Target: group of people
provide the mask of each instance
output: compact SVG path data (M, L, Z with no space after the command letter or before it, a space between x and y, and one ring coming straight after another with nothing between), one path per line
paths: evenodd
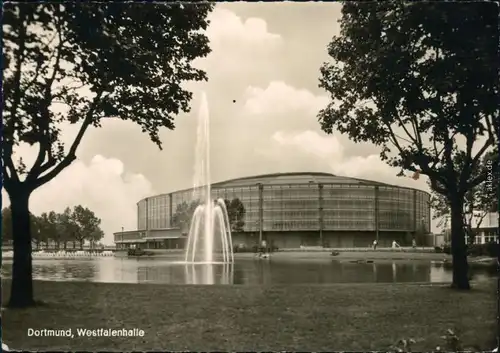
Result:
M401 246L394 240L393 239L391 248L394 249L401 249ZM378 245L378 241L379 240L375 239L372 246L374 250L376 250ZM416 248L416 240L414 239L412 239L412 248Z

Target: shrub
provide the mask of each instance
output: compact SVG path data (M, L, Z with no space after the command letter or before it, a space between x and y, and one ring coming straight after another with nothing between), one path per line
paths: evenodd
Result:
M481 256L498 257L499 251L498 252L499 244L492 242L489 243L485 244L474 244L469 246L467 251L469 256Z
M487 256L494 257L499 257L500 253L499 248L500 248L500 244L492 241L486 244L486 250Z
M484 248L482 245L483 244L472 244L467 246L467 255L472 256L482 256L485 249Z
M499 257L499 243L491 242L486 244L472 244L467 246L467 254L470 256L480 256ZM440 253L451 254L451 248L450 244L446 244L441 247L435 247L435 252Z

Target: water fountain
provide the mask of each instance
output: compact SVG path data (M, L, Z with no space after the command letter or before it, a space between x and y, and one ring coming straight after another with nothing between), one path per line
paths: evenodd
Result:
M204 202L197 206L192 217L189 230L185 256L186 262L193 263L230 263L234 262L234 258L231 233L228 215L225 203L223 199L212 200L211 193L210 166L210 148L209 111L207 98L205 93L202 92L200 108L198 119L197 142L194 179L193 198ZM222 254L222 259L216 257L217 254ZM220 245L220 250L216 249L216 245Z

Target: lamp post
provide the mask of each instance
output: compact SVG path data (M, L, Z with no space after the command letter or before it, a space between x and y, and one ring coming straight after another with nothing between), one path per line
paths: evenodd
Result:
M122 228L121 237L121 248L124 248L124 242L123 244L124 236L124 228L122 225L121 230Z

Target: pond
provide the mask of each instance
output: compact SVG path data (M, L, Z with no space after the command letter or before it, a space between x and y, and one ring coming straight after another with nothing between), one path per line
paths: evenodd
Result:
M288 284L367 283L418 282L438 283L451 281L451 267L427 261L375 261L371 263L360 263L333 260L315 261L302 260L298 261L274 259L264 260L249 258L237 259L233 265L223 264L187 264L167 259L149 258L151 259L110 257L98 257L86 259L33 259L33 278L40 280L65 281L85 281L115 283L152 283L175 284L224 284L247 285ZM495 271L484 268L471 268L474 281L486 280L495 275ZM2 278L9 278L12 270L12 261L4 260L2 266Z

